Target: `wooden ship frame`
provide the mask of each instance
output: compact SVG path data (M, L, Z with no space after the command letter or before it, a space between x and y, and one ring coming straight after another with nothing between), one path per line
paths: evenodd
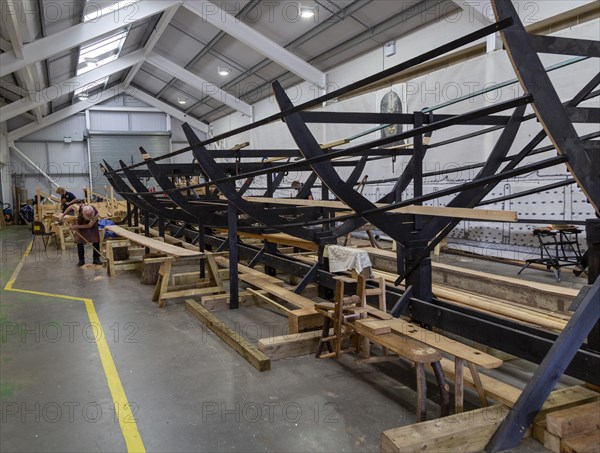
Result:
M272 84L279 113L202 142L187 123L182 126L191 146L154 158L141 148L142 161L130 166L121 161L119 169L104 163L104 174L119 195L128 202L128 223L143 222L145 234L156 225L162 237L167 232L198 246L200 252L229 250L231 309L238 308L237 257L249 260L249 268L263 262L268 274L287 273L301 279L294 291L300 295L310 283L317 283L321 296L330 298L336 283L323 255L325 246L369 224L385 233L397 243L397 285L404 282L406 287L386 286L388 310L394 317L405 316L425 327L442 329L541 365L534 377L487 446L487 451L498 451L516 446L562 373L600 386L600 332L597 325L600 306L600 224L596 218L586 222L589 251L589 283L573 304L574 314L561 334L446 303L433 296L430 253L473 208L541 192L574 182L583 191L596 212L600 214L600 150L599 131L579 137L573 123L600 124L600 108L579 107L582 102L599 97L599 73L570 100L561 102L540 60L538 53L569 55L585 58L600 58L600 42L528 34L509 0L494 0L492 5L498 22L379 73L295 107L278 82ZM350 94L499 31L525 95L461 114L438 114L434 112L390 113L315 112L310 109ZM496 131L502 131L486 162L424 174L422 162L429 150ZM309 130L310 123L381 124L401 124L413 127L390 137L345 147L347 140L322 147ZM241 149L208 150L207 145L282 119L298 147L292 150ZM390 191L374 204L357 190L367 162L409 155L410 160ZM497 198L484 200L501 181L558 165L566 165L573 179ZM244 242L240 233L261 234L283 233L313 245L319 259L315 266L278 253L275 245L266 241L262 248ZM431 193L424 193L423 184L428 175L478 169L471 181ZM291 170L309 173L303 187L294 199L272 198ZM519 152L509 154L522 123L537 120L542 128ZM431 145L431 138L435 131L459 125L481 126L480 130ZM160 161L191 150L195 162L174 165ZM433 209L422 204L448 195L453 197L446 207ZM267 182L261 198L244 196L259 180ZM201 176L205 181L178 187L173 180ZM152 192L141 180L151 176L162 190ZM322 201L305 200L308 192L320 188ZM537 161L530 158L555 148L556 156ZM385 146L412 138L412 146ZM227 240L212 233L216 230L228 230ZM405 190L412 184L415 195L406 199ZM340 170L350 168L349 177L341 178ZM539 146L548 137L552 145ZM535 113L525 114L527 106L531 106ZM201 262L201 277L206 272Z

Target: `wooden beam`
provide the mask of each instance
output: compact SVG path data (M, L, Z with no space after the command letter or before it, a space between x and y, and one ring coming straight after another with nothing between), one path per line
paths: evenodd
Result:
M189 299L186 302L186 308L190 313L204 324L240 355L259 371L266 371L271 369L270 360L264 353L260 351L246 340L238 333L228 327L195 300Z
M107 226L106 229L113 232L119 236L123 237L143 246L172 256L179 257L202 256L202 254L198 251L194 251L179 247L153 239L147 237L130 231L118 226Z
M418 206L414 205L393 209L387 212L432 216L469 219L487 221L516 222L517 218L517 211L503 211L487 209L456 208L452 207ZM243 197L246 201L262 203L328 208L333 209L348 210L348 206L344 203L340 201L279 198L253 197ZM374 203L378 207L384 207L388 204L380 203Z
M258 340L258 349L274 360L311 354L315 353L322 333L320 330L312 331L273 337L262 338Z
M569 437L591 431L596 431L600 430L600 400L594 402L577 406L548 414L546 420L547 430L551 433L561 438Z

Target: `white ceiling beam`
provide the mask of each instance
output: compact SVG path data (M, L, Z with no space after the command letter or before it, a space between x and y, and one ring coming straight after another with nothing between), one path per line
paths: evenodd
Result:
M3 18L12 46L12 53L20 60L24 60L24 47L20 20L26 16L19 14L19 7L15 4L14 0L5 0L5 8ZM20 71L21 83L25 85L27 92L35 88L35 82L39 82L32 72L31 67L27 66ZM42 112L40 108L33 108L36 117L38 122L42 119Z
M129 95L138 99L141 101L153 106L174 117L180 120L180 121L189 123L191 126L204 133L208 133L208 126L204 123L198 120L188 116L182 111L164 102L159 100L148 94L140 90L137 90L132 87L128 88Z
M3 52L8 52L12 50L12 46L10 42L0 36L0 50L5 51Z
M142 48L140 50L119 58L116 60L80 75L76 76L57 84L36 92L32 93L29 99L23 99L0 108L0 117L4 121L19 115L33 109L37 106L50 102L98 80L128 68L143 60L144 56L144 52Z
M213 3L205 1L195 1L185 0L182 6L228 34L305 80L321 88L326 85L326 74L322 72L299 57L281 46L230 14L226 12Z
M250 105L221 89L216 85L207 81L160 55L153 53L147 58L147 62L176 78L181 81L200 91L204 94L250 117L252 116L252 108Z
M26 86L25 87L28 93L34 92L36 85L34 81L34 76L32 72L32 68L33 67L29 66L17 72L19 74L21 79L21 83ZM39 123L42 119L43 115L40 106L33 106L22 113L32 109ZM15 104L23 104L25 98ZM0 115L4 120L9 118L5 118ZM39 84L36 86L40 86Z
M24 59L19 59L13 50L0 55L0 77L4 76L33 63L43 60L49 57L78 46L97 37L159 13L175 5L171 0L142 0L137 3L131 3L122 10L118 10L105 15L95 20L81 23L25 45L23 49Z
M0 80L0 88L2 88L13 93L18 95L22 97L26 97L28 96L28 92L24 89L19 86L6 81L7 80L1 79Z
M8 133L8 140L9 144L14 142L41 129L63 120L88 108L99 103L104 102L122 93L125 89L121 84L117 86L107 89L100 93L89 97L86 101L80 101L43 118L42 123L31 123Z
M150 54L179 8L180 4L176 4L164 12L156 26L153 30L151 35L144 46L144 57L146 57ZM131 68L124 81L125 88L127 88L145 61L141 61Z
M6 27L12 47L12 52L18 60L24 60L24 47L19 23L17 17L26 17L19 14L19 7L15 4L13 0L4 0L3 23Z
M37 121L37 118L33 115L29 113L25 113L21 116L28 119L31 121ZM9 100L9 98L5 97L0 97L0 107L7 105L5 100ZM0 118L0 127L3 127L7 124Z

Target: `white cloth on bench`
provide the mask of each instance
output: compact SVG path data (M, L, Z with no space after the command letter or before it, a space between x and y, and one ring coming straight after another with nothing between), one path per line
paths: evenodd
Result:
M372 266L372 265L369 255L366 251L360 249L335 245L328 245L324 251L324 257L329 258L329 268L330 272L340 272L348 270L354 270L360 274L364 269Z

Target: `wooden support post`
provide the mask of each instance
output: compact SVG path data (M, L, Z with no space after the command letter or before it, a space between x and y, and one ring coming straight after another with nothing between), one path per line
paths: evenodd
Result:
M455 361L455 413L459 413L463 412L464 408L464 381L463 377L464 369L464 360L456 356Z
M238 254L237 231L237 210L233 203L228 203L228 229L229 251L230 286L230 309L237 309L239 305L239 291L238 268Z
M132 227L133 226L132 221L132 212L131 205L129 201L126 202L127 218L127 223L128 227Z
M161 295L167 292L168 288L172 265L173 259L168 257L161 265L159 271L159 275L158 280L156 284L153 296L153 301L159 302L159 307L162 308L166 305L166 299L162 298L161 299Z
M205 248L205 240L204 236L205 232L203 223L202 223L201 219L198 220L199 240L199 251L204 254ZM205 278L205 260L200 260L200 278Z
M147 211L146 210L143 214L144 218L144 234L146 237L150 237L150 221L149 216ZM150 252L150 250L147 246L145 249L145 254L151 253Z
M476 365L468 361L467 362L475 387L480 399L480 401L483 407L487 407L489 405L485 391L479 374L477 370Z
M114 277L115 275L114 254L113 252L112 241L107 241L105 242L106 246L107 271L109 277Z
M417 422L421 422L426 420L426 408L427 398L426 393L427 387L425 370L424 363L420 362L415 364L416 372L417 396L417 411L416 418Z

